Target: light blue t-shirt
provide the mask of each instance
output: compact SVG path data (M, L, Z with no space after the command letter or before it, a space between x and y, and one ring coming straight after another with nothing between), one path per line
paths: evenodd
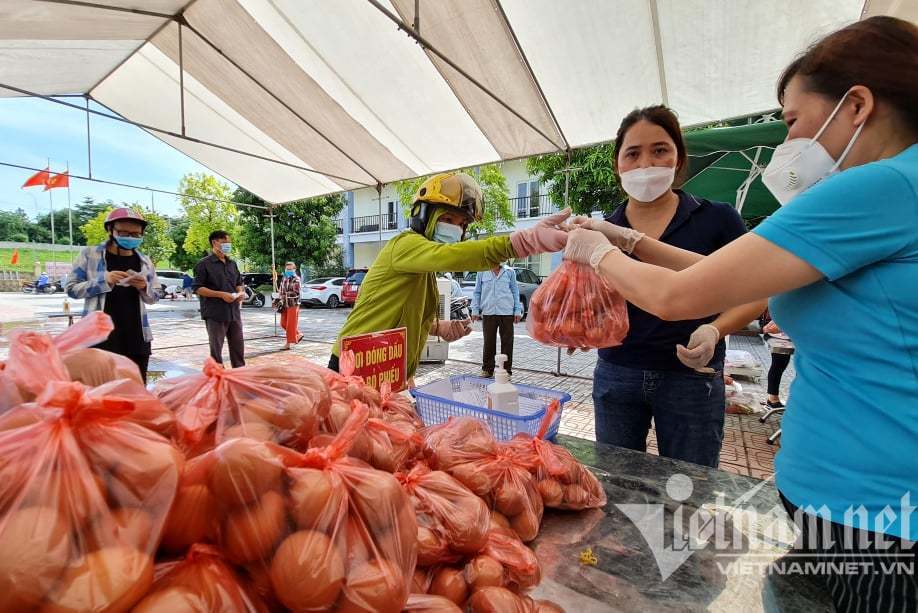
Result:
M516 271L503 265L497 276L490 270L478 272L471 307L472 314L485 316L500 315L522 315L522 305L516 277Z
M918 506L918 145L913 145L895 157L846 170L815 185L783 207L753 231L804 260L824 274L825 278L808 286L771 298L770 307L774 319L796 344L796 378L791 387L780 449L776 459L776 486L795 506L819 510L824 504L835 522L918 541L918 509L903 521L902 498L907 495L910 506ZM880 513L888 506L895 515L887 520ZM847 510L861 511L866 508L866 525L862 515Z

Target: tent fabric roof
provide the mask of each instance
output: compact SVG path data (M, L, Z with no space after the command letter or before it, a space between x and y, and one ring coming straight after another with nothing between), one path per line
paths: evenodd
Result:
M155 135L232 181L275 203L495 161L507 160L611 140L623 115L635 107L664 102L675 108L685 126L773 108L775 82L780 69L817 37L860 18L863 10L886 13L902 7L890 0L735 0L422 0L416 17L414 0L255 0L1 0L0 5L0 83L45 95L85 94L129 120L177 133L190 137L286 162L287 166L159 133ZM405 33L416 19L423 45ZM0 96L19 95L0 87Z

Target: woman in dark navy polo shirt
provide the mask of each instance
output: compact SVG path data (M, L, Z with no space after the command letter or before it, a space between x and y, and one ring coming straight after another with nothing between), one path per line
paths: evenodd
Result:
M723 336L746 325L765 309L764 301L734 309L719 316L673 322L665 321L629 303L630 331L621 346L600 350L594 377L593 397L597 440L645 452L648 432L653 419L660 455L717 468L722 441L725 406L723 371L725 348ZM618 228L633 228L633 236L646 235L692 252L708 255L742 235L746 230L740 215L729 204L712 202L672 188L676 177L686 164L686 151L677 117L666 106L653 106L631 112L622 122L616 140L616 171L629 200L606 219ZM596 220L577 220L588 227L601 230L610 224Z

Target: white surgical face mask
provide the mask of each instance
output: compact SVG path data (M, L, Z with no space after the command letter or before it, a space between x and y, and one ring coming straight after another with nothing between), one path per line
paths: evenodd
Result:
M640 168L621 173L620 177L622 189L634 200L645 203L652 202L667 192L673 184L675 176L675 167L652 166L645 168Z
M847 96L847 91L813 138L797 138L789 140L776 147L771 160L762 173L762 181L782 206L813 185L836 171L843 162L857 139L865 123L858 127L838 160L834 160L818 140L836 115Z
M443 222L437 222L433 235L433 240L442 243L456 243L461 241L463 234L463 229L459 226Z

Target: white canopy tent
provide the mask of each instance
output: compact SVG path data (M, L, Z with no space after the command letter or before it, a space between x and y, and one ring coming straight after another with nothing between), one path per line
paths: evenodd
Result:
M884 13L915 19L917 0L345 0L0 0L0 96L82 94L137 124L219 174L274 203L389 182L439 171L567 149L612 139L621 117L633 108L663 101L676 110L685 126L774 108L776 77L790 59L818 37L866 15Z

